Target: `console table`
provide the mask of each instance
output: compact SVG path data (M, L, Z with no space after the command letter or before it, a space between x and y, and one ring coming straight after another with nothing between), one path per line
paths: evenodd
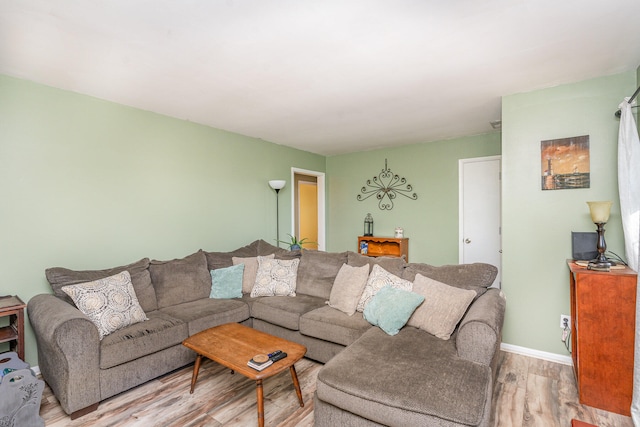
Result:
M580 403L624 415L629 416L632 397L634 357L635 321L637 273L629 268L613 269L609 272L589 270L568 259L570 274L571 320L571 343L573 363Z
M380 237L365 236L358 236L358 248L357 250L360 254L373 257L383 256L404 257L405 261L408 262L408 248L409 238ZM367 244L367 250L364 254L362 250L363 242Z
M0 317L4 317L9 316L9 325L0 328L0 343L9 342L11 351L16 351L20 360L25 360L24 337L24 309L27 305L17 296L0 297Z

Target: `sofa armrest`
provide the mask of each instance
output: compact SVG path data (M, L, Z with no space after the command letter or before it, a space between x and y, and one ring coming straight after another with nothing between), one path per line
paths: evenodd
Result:
M36 336L39 368L44 379L50 386L65 412L70 414L100 402L99 361L100 342L97 328L85 315L72 305L50 294L39 294L30 299L27 306L28 317Z
M506 301L501 289L491 288L481 296L474 301L461 321L456 337L456 346L459 357L490 366L500 346Z

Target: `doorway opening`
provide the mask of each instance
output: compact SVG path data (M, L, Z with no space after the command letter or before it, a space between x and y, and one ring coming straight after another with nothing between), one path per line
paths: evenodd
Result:
M313 250L325 250L325 174L321 172L292 168L292 181L294 185L292 193L292 219L293 217L291 234L301 239L305 238L309 241L314 243L305 244L303 248Z

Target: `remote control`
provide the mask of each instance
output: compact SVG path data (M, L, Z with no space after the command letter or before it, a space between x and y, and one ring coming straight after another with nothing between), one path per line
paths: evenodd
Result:
M278 354L270 358L271 361L274 362L275 362L287 357L287 353L283 352L279 352Z
M282 353L282 350L277 350L267 355L270 359Z

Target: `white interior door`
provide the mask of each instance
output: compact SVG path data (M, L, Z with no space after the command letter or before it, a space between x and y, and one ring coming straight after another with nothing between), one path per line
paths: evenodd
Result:
M498 268L498 275L493 283L493 287L500 287L501 281L501 157L497 156L485 157L459 160L459 176L460 198L459 225L460 229L459 256L460 263L482 262L494 265Z

